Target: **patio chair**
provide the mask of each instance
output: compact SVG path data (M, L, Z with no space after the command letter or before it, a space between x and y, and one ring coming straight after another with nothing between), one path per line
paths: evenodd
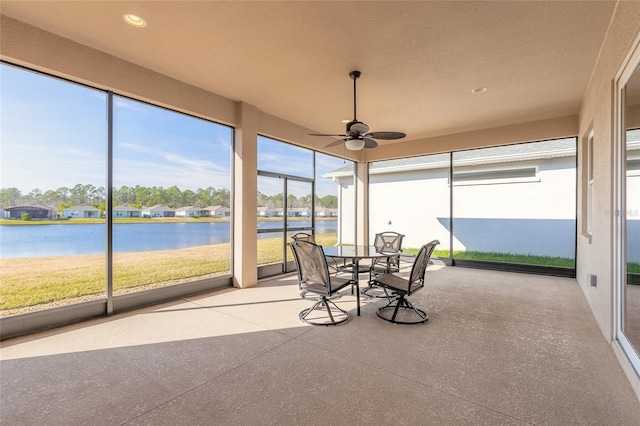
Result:
M345 261L343 260L342 264L338 264L337 260L331 257L328 261L328 267L331 274L336 275L341 272L346 272L345 267L347 266ZM302 232L300 232L290 237L295 241L299 240L308 241L316 243L314 235ZM304 294L307 292L302 291L301 295L304 299Z
M388 231L375 234L374 245L377 251L383 252L398 253L397 255L389 257L385 259L379 259L375 261L370 265L368 287L361 292L370 297L386 297L381 291L373 292L377 290L372 278L385 273L390 273L399 272L400 268L400 254L402 247L402 241L405 236L397 232Z
M311 307L300 312L299 317L301 321L313 325L337 325L349 321L349 313L336 305L330 298L342 289L350 285L357 287L357 283L351 279L332 277L329 273L326 259L322 247L309 241L297 240L289 244L292 250L298 273L299 284L306 292L315 294L319 297ZM326 316L317 318L309 318L311 313L326 313Z
M315 239L313 235L303 232L299 232L290 237L295 241L301 240L305 241L309 241L315 243Z
M422 246L415 259L408 280L397 275L390 273L386 273L373 279L373 282L383 288L389 300L388 304L378 309L376 314L383 320L399 324L414 324L423 323L427 321L429 317L427 312L412 305L407 298L424 287L426 269L435 247L439 244L439 240L434 240Z
M303 232L299 232L291 236L293 241L307 241L315 243L315 237L311 234ZM338 273L336 261L332 260L328 265L330 271L336 274ZM307 292L300 283L300 291L301 289L300 296L303 298L305 298ZM332 262L336 265L332 265L331 263ZM341 295L335 295L338 297Z

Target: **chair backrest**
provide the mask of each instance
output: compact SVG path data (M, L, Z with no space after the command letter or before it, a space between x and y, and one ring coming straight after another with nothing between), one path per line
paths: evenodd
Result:
M294 241L302 240L303 241L307 241L315 243L315 239L313 235L306 233L302 232L298 232L300 233L297 233L291 237Z
M374 240L374 246L378 251L387 252L400 252L402 248L402 239L405 236L396 232L388 231L387 232L377 233Z
M295 240L289 244L292 250L297 268L299 281L307 285L311 285L315 288L314 292L316 292L324 287L327 294L331 294L331 282L325 255L321 246L309 241L301 240Z
M440 242L438 240L434 240L422 246L413 264L409 278L409 288L408 295L416 291L424 286L424 280L427 266L431 256L435 248Z

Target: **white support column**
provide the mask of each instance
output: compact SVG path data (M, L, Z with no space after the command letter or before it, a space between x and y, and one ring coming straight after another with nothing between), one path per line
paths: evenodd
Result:
M234 287L243 288L251 287L257 284L257 153L257 129L258 111L255 106L240 102L238 106L239 125L235 132L234 167L234 213L233 252L234 256L233 283Z
M368 208L369 190L369 186L368 163L358 162L356 165L356 239L356 245L369 245L369 212Z

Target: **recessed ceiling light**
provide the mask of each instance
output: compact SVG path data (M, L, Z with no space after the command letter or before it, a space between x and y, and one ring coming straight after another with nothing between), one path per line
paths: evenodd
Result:
M351 119L343 119L341 122L345 124L349 123L353 120Z
M142 28L147 26L146 21L141 17L134 14L133 14L128 13L123 15L123 19L129 24L135 27Z
M472 88L472 93L482 93L486 91L488 89L485 87L478 87L473 89Z

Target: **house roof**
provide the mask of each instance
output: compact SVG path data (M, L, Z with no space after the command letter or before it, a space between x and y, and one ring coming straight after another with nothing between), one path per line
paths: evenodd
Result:
M74 206L67 208L63 209L66 210L85 211L87 211L96 212L100 210L90 205L82 204L79 205Z
M55 210L55 208L53 207L40 204L27 204L29 205L25 205L13 206L4 208L4 210L9 210L9 211L13 210L26 209L34 209L51 210Z
M117 211L141 211L141 209L131 206L127 204L125 204L117 206L112 210Z
M576 155L576 138L563 139L524 144L508 145L477 150L459 151L454 153L454 165L460 165L490 164L495 163L532 160L543 158L556 158ZM449 163L449 153L404 158L370 163L370 174L374 174L448 167ZM351 165L326 173L325 177L349 176L353 174Z
M144 208L143 211L175 211L176 209L171 208L164 205L155 205L155 206Z

